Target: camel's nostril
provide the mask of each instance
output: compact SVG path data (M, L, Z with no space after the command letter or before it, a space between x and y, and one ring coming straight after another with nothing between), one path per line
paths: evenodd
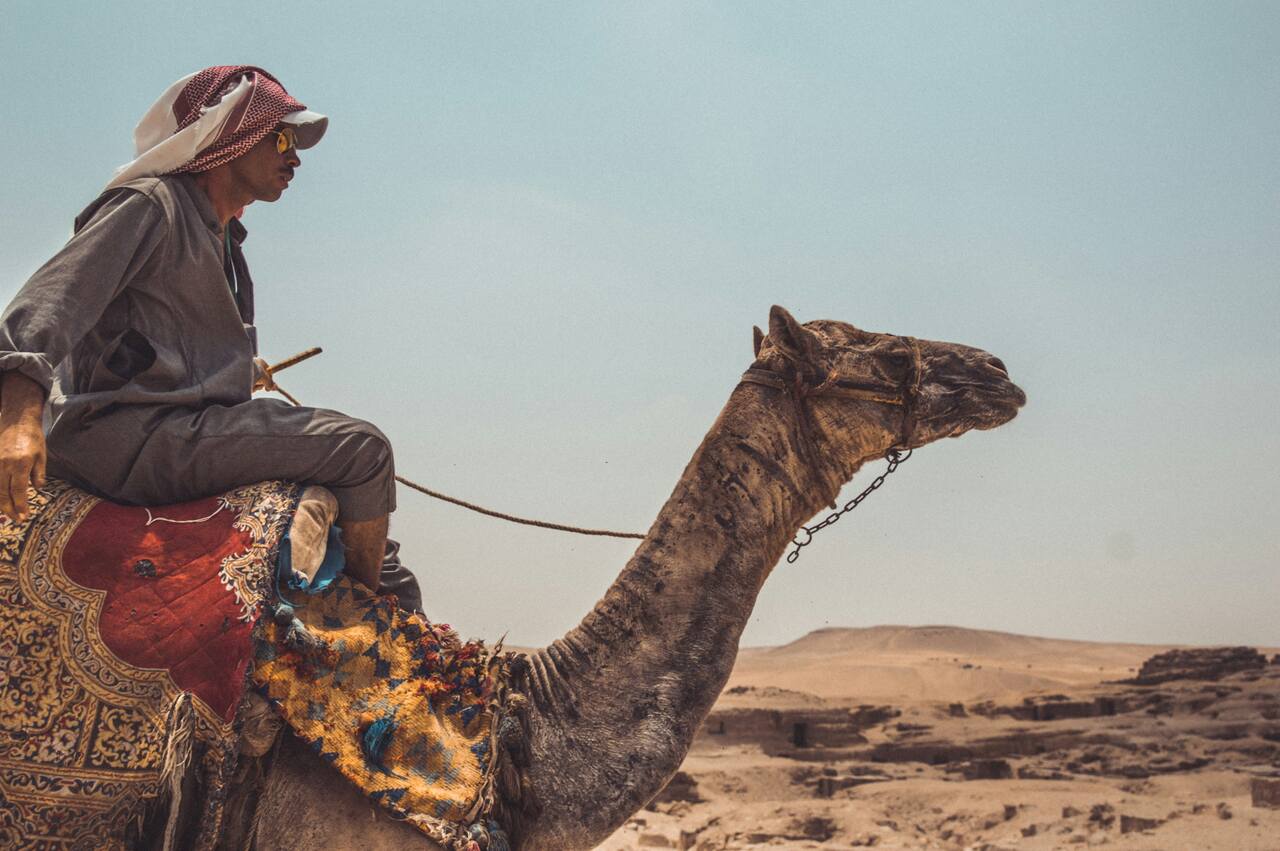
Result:
M992 366L1008 375L1008 371L1004 363L997 357L992 356L989 362Z

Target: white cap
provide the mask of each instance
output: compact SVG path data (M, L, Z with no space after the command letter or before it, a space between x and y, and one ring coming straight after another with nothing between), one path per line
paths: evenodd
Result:
M295 126L296 146L300 149L307 149L317 144L326 132L329 120L327 116L313 111L304 109L287 114L280 119L281 122Z

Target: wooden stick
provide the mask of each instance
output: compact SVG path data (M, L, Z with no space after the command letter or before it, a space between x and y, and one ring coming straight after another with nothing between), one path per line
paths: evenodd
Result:
M285 369L321 353L324 350L320 347L313 347L294 355L274 365L268 367L268 372L272 374Z
M273 388L274 392L279 393L295 406L301 407L302 403L297 399L278 385L277 383Z

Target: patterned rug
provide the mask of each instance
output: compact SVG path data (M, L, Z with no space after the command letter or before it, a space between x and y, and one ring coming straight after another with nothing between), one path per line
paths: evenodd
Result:
M495 819L503 796L519 795L509 752L522 748L517 697L506 688L512 659L396 608L394 597L377 597L343 576L321 594L277 601L273 566L297 498L297 487L269 481L209 499L160 508L119 507L54 480L35 495L30 519L17 525L0 516L0 849L116 849L181 835L174 847L205 849L216 846L240 740L235 715L250 684L276 707L292 730L374 801L450 850L505 851L509 841ZM192 776L197 777L199 819L177 834L176 805Z
M236 757L235 713L246 688L258 603L267 595L276 546L294 509L295 487L279 483L260 483L214 498L160 508L129 508L108 503L54 480L35 495L30 518L19 525L0 517L0 848L66 849L127 847L138 834L146 805L166 797L181 783L194 757L204 798L195 847L211 847L218 834L227 781Z
M344 575L316 596L292 594L294 606L281 606L260 632L253 682L291 728L325 760L393 816L407 821L445 848L472 851L506 849L507 839L490 817L496 804L495 766L499 720L510 699L505 686L505 656L487 650L481 642L463 644L447 625L436 625L396 607L394 597L376 597Z

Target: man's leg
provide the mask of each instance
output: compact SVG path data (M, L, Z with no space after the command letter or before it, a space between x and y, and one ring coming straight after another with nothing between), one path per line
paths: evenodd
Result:
M338 524L341 529L345 546L346 572L375 592L379 587L387 541L389 514L369 520L359 521L343 521L340 514Z
M400 566L386 540L389 513L395 509L394 462L390 444L377 428L368 423L330 410L290 406L277 400L257 399L234 406L216 406L198 412L156 411L140 426L149 436L123 481L93 482L93 488L120 501L153 505L199 498L265 479L282 479L327 487L340 503L337 524L344 532L349 573L373 589L378 587L379 571L395 577L404 606L421 598L415 580ZM383 568L388 555L395 561L389 572Z

